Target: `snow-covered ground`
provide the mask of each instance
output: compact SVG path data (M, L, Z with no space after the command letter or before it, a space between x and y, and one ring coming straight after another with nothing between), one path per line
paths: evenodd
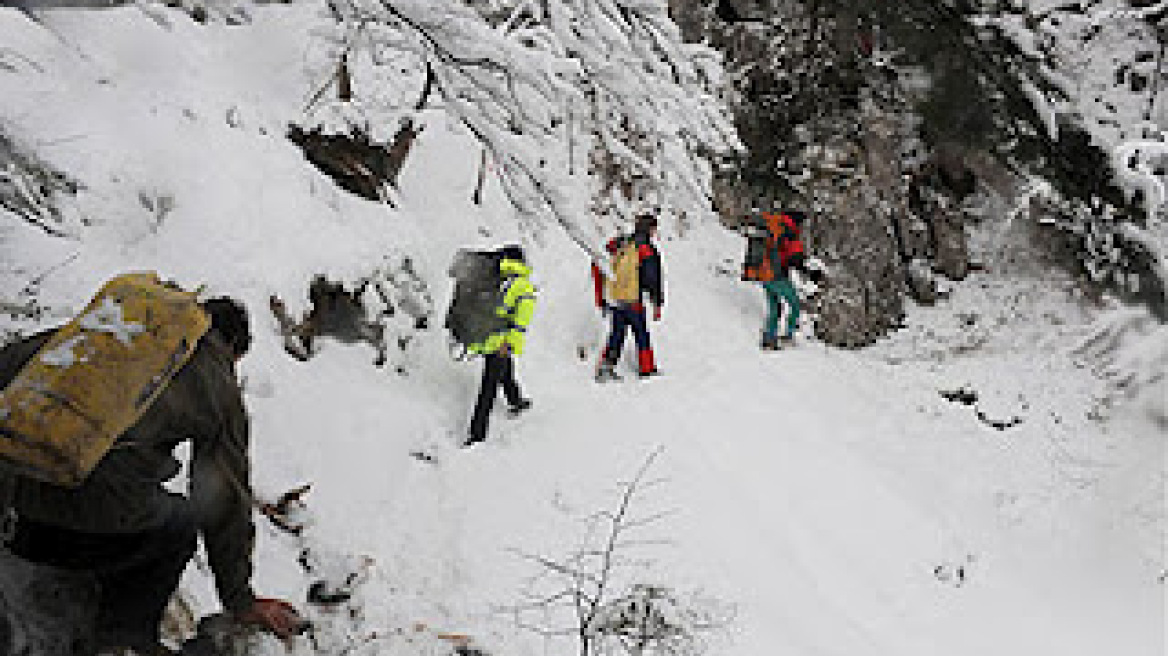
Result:
M741 254L741 240L709 224L663 238L667 307L653 334L663 377L598 385L589 376L604 326L591 303L588 258L557 229L522 233L496 185L481 208L470 203L479 151L461 128L433 109L402 174L397 209L356 199L310 166L283 134L320 83L311 7L262 7L249 27L199 26L174 10L54 11L38 26L17 11L0 8L0 125L8 135L79 181L84 189L65 209L72 238L51 237L8 214L0 214L0 298L11 301L33 277L51 323L74 312L108 276L130 269L153 269L186 284L241 297L252 310L256 344L241 366L253 422L254 484L269 498L308 481L310 528L298 539L261 522L256 579L260 593L302 602L311 581L296 560L305 545L326 569L355 570L364 555L374 560L346 613L305 608L320 626L321 654L439 654L451 649L442 632L465 634L490 654L571 654L571 638L546 638L515 624L525 587L545 571L522 554L561 558L586 549L586 519L616 503L618 490L658 449L634 515L668 514L637 531L621 554L645 562L621 571L613 584L656 583L714 604L730 619L709 636L709 653L730 656L785 654L1157 656L1165 646L1165 329L1131 311L1087 300L1074 282L1035 264L1022 236L988 218L981 253L988 266L935 308L911 310L905 330L863 352L829 349L809 338L791 350L762 355L755 346L764 309L761 291L723 272ZM514 241L527 244L541 298L518 378L536 405L519 420L496 416L488 442L467 452L456 448L478 385L479 364L452 361L440 330L429 330L401 361L405 375L371 366L372 349L324 341L321 355L304 364L285 355L266 302L277 293L300 311L311 275L324 272L353 281L392 254L410 255L442 312L451 288L444 272L456 247ZM188 570L183 592L199 614L216 609L205 566ZM551 612L523 618L545 629L563 626L564 617ZM969 405L942 396L960 389L977 395ZM419 448L433 455L434 463L410 457ZM306 638L292 652L313 653Z

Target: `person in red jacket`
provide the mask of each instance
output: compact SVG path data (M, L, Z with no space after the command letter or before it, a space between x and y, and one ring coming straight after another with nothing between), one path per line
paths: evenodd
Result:
M612 259L612 276L605 276L597 265L593 264L592 271L595 284L595 297L598 308L611 317L611 331L598 365L597 381L616 378L615 365L619 360L626 333L631 329L638 348L638 371L641 378L658 374L649 334L644 297L648 297L653 306L653 320L660 320L664 301L661 257L653 241L656 235L657 219L648 213L637 216L633 236L619 237L609 241L606 248Z
M763 218L769 234L766 265L760 280L768 303L768 313L764 326L761 347L765 350L777 349L780 343L789 344L793 342L801 310L798 294L790 277L790 269L799 269L814 281L822 280L821 272L807 266L801 234L801 228L806 216L800 211L779 214L765 214ZM788 311L785 329L782 335L777 334L782 302L786 302Z

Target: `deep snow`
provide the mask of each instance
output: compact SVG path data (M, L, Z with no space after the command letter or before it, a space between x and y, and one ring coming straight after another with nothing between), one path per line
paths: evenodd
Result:
M495 185L482 208L470 204L479 149L439 108L424 113L425 129L403 171L397 210L351 197L309 166L284 134L327 69L312 35L312 7L259 8L250 27L197 26L179 12L159 10L166 27L133 6L98 12L56 11L36 25L14 10L0 8L0 123L7 133L80 181L85 189L66 207L75 239L52 238L5 213L0 244L0 295L13 299L31 277L47 272L36 296L53 311L45 325L77 311L104 279L123 270L144 269L242 298L252 311L257 341L241 367L251 412L256 489L269 496L311 481L309 544L343 568L365 554L374 560L353 621L309 609L338 648L353 640L356 653L444 653L435 631L464 632L493 654L564 654L573 648L517 628L503 608L518 603L523 584L540 570L514 553L571 554L583 537L582 519L614 502L614 488L661 446L651 474L665 480L643 498L643 512L674 511L645 532L668 543L630 549L652 562L627 576L702 593L736 607L734 620L710 641L712 654L1077 655L1153 656L1164 653L1165 329L1107 301L1093 305L1073 281L1033 264L1022 234L989 217L980 251L988 266L935 308L912 310L905 329L865 352L832 350L808 337L791 350L761 355L755 345L764 307L760 291L729 276L743 244L714 225L663 232L668 304L653 332L663 377L597 386L589 376L603 327L590 299L587 257L555 228L522 231ZM459 245L492 245L516 239L528 245L541 298L518 378L536 405L518 421L495 417L489 442L468 452L455 449L477 387L480 363L453 362L440 331L430 330L404 361L408 376L370 366L370 349L326 342L319 357L302 364L284 354L265 300L276 292L300 310L309 278L320 271L355 280L391 253L409 254L443 309L450 290L444 269ZM256 581L261 592L302 603L308 582L295 561L301 542L261 522ZM216 607L204 566L188 570L183 592L200 614ZM939 393L964 387L979 394L975 407L947 401ZM143 199L174 199L161 221ZM979 420L977 414L1022 423L1000 431ZM419 447L435 453L435 464L409 457ZM7 320L5 325L31 331L33 323ZM1117 342L1100 346L1097 337L1118 334Z

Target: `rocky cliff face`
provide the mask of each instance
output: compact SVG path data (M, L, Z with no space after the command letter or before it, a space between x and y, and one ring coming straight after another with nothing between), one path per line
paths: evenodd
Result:
M910 203L910 175L920 172L926 155L915 132L909 104L892 77L859 50L855 21L821 12L799 2L725 2L712 4L688 0L674 0L674 15L691 39L708 41L725 54L730 87L725 90L735 114L735 122L748 153L723 170L715 195L724 221L733 226L754 209L802 208L812 216L805 230L810 253L827 263L831 280L818 300L817 334L832 345L851 347L867 345L899 324L908 295L926 303L935 299L934 271L962 278L968 266L960 212L947 211L930 195L927 202Z
M1163 220L1142 188L1163 189L1164 166L1157 172L1150 157L1165 141L1164 129L1151 123L1156 103L1140 99L1164 80L1163 66L1152 66L1168 32L1151 28L1166 12L1111 7L1003 10L989 5L939 10L935 3L913 1L860 6L851 3L790 0L671 0L672 13L690 40L708 42L725 54L729 84L725 90L747 154L723 169L715 197L723 217L731 226L752 209L798 208L815 210L807 232L812 253L826 260L833 273L820 308L818 333L830 343L843 346L865 345L897 325L904 301L935 302L938 276L961 281L972 268L966 230L977 198L990 198L1014 218L1034 223L1062 255L1055 262L1168 318L1163 259ZM1073 47L1114 51L1114 68L1091 73ZM1158 140L1136 149L1126 162L1107 154L1132 138Z

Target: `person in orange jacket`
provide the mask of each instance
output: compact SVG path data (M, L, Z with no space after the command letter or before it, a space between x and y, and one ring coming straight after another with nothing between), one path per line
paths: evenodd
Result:
M768 311L764 326L761 347L765 350L776 350L780 344L792 344L801 310L798 294L790 277L790 269L798 269L816 281L822 280L821 271L807 267L804 247L801 237L801 228L806 216L801 211L778 214L767 214L763 217L769 234L767 254L767 264L764 268L761 282L768 304ZM783 301L789 307L783 335L778 335L778 325Z
M641 214L636 220L632 237L618 237L608 242L606 249L612 258L613 272L611 277L605 276L594 262L592 269L597 307L611 317L611 331L599 362L596 376L598 381L616 378L615 365L619 360L626 333L631 329L638 348L638 374L643 378L658 374L649 334L644 297L648 297L653 306L653 320L660 320L664 301L662 264L660 255L653 241L657 230L657 219L649 214Z

